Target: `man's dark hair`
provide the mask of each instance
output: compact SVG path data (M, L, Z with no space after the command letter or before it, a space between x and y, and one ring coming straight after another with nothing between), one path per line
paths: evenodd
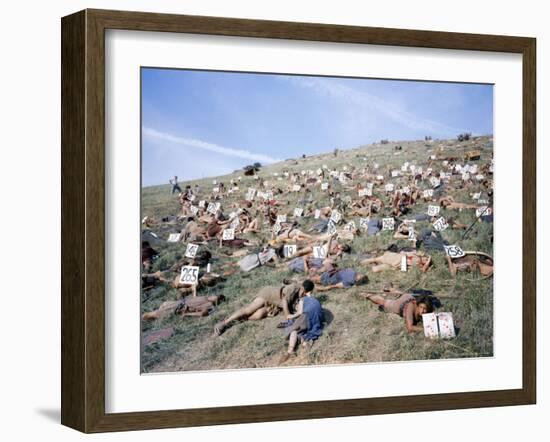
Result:
M342 251L345 253L351 253L351 249L352 250L350 245L348 244L344 244L342 247Z
M425 295L422 295L416 299L416 303L417 305L421 304L425 304L427 309L427 313L432 313L434 310L433 304L429 296Z
M307 279L302 284L304 289L307 293L312 292L315 286L313 282L311 280Z
M355 285L360 285L367 284L369 280L368 276L366 275L362 275L359 277L360 278L356 280Z

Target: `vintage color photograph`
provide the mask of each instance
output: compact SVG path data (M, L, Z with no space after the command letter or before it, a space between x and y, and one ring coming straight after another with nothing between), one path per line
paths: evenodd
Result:
M152 68L141 69L141 373L150 373L493 357L493 85L478 84Z

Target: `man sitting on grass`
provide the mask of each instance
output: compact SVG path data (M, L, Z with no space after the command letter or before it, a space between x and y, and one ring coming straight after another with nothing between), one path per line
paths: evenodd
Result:
M315 285L310 279L303 282L303 288L299 302L295 313L287 315L287 320L293 320L293 323L286 328L285 333L285 338L289 340L288 349L280 358L279 364L286 362L294 353L298 340L305 346L312 343L321 336L324 319L323 311L320 302L312 296Z

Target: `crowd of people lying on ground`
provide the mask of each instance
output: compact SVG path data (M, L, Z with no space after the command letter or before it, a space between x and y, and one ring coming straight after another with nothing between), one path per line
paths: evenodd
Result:
M381 167L373 161L330 169L324 165L314 170L287 170L269 177L247 179L246 189L241 179L233 179L228 185L214 180L211 190L191 185L180 186L177 177L170 179L172 195L177 196L181 209L180 213L157 219L147 216L142 220L142 292L163 284L170 285L180 293L180 299L166 301L156 310L143 313L142 320L159 320L171 315L205 317L215 308L223 309L224 294L211 295L211 288L239 273L262 272L263 267L292 271L296 276L259 289L249 304L233 312L225 311L225 318L214 326L214 335L220 336L240 321L255 321L282 313L280 325L288 342L288 349L281 357L282 364L294 353L299 341L308 346L321 336L324 322L323 308L314 293L328 291L340 291L356 287L355 294L379 306L384 312L400 315L408 333L422 332L422 315L433 312L439 301L430 291L402 292L389 285L381 290L369 290L369 273L388 272L388 280L393 280L389 272L406 272L416 268L423 274L433 267L433 254L444 254L451 278L461 271L478 272L482 278L492 277L493 258L485 252L463 250L460 244L446 241L446 230L459 230L465 239L476 223L491 223L493 219L492 200L492 158L485 161L465 161L455 157L440 158L431 155L422 162L405 162L395 169ZM158 253L154 241L161 245L166 241L179 244L186 255L166 268L151 272ZM397 240L384 250L356 250L351 245L357 236L370 236L385 235ZM162 240L155 233L159 226L180 225L180 230ZM223 254L231 260L212 271L213 254ZM456 216L465 210L475 214L472 224L459 223ZM356 266L343 265L352 256ZM328 201L327 205L318 205L320 200ZM310 225L306 230L304 220L308 220Z

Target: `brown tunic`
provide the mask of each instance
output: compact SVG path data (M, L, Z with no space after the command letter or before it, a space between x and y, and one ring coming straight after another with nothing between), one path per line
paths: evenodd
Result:
M290 284L283 287L281 291L281 286L267 286L262 288L258 293L257 297L261 298L265 301L268 306L275 307L281 307L281 294L286 298L288 305L292 305L295 301L299 294L300 286L296 284Z

